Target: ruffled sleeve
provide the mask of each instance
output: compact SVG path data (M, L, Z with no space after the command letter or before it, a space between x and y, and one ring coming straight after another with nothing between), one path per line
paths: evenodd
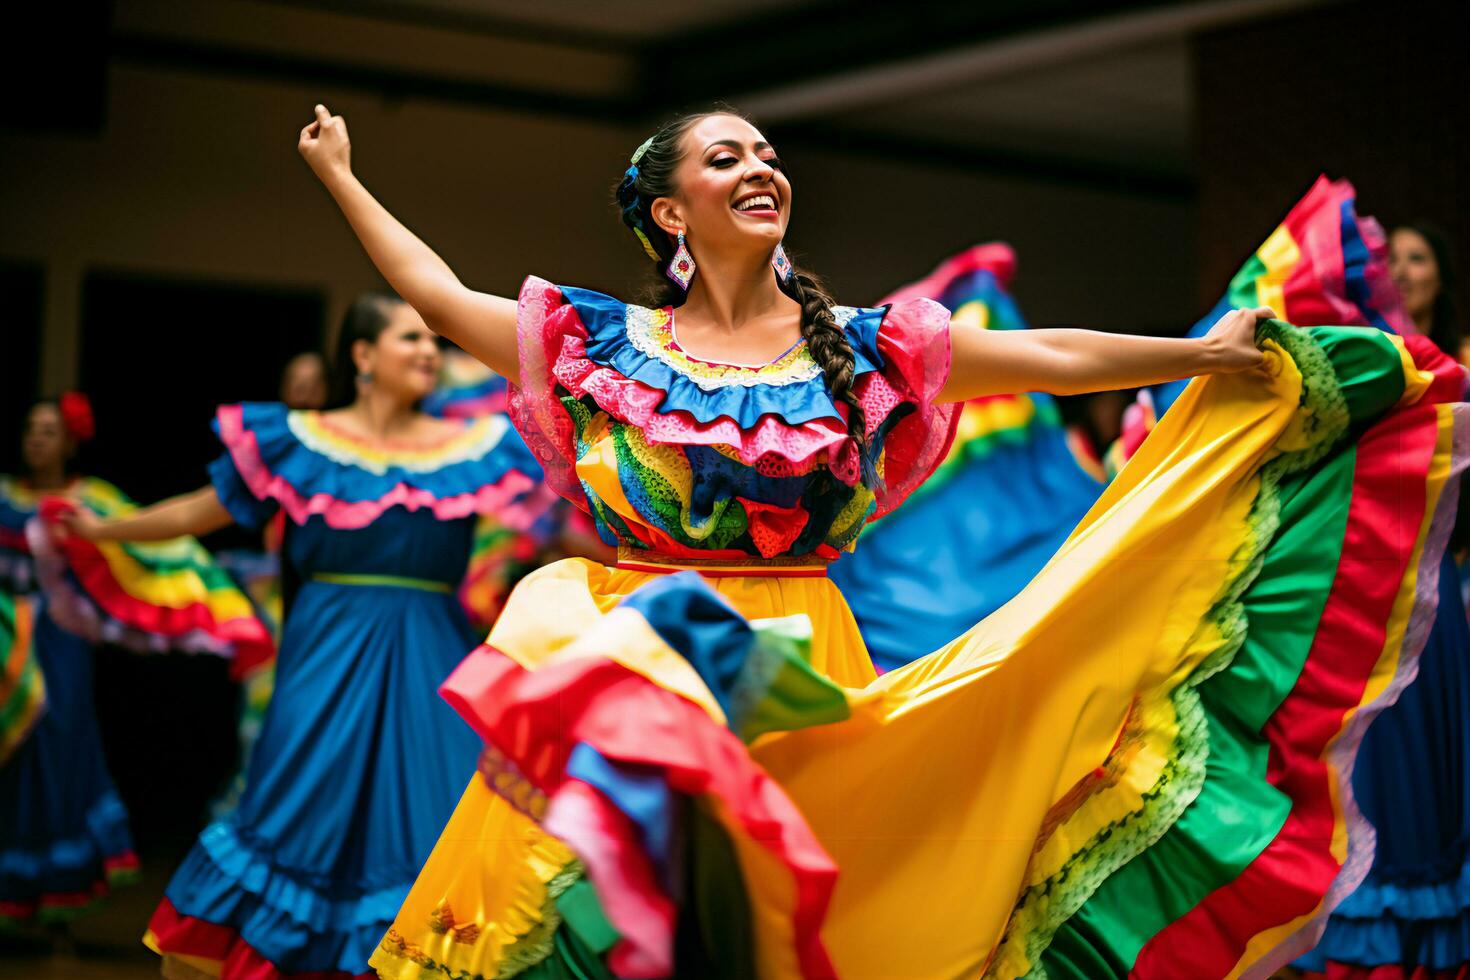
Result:
M859 376L854 391L864 409L870 442L882 455L882 486L872 520L892 511L932 473L946 455L954 437L958 416L957 405L934 402L948 377L950 366L950 313L939 303L923 298L900 301L889 308L871 335L850 334L859 352L871 344L870 358L882 365L879 371Z
M257 530L264 526L279 509L278 503L272 498L260 499L253 495L236 467L232 456L227 452L213 460L208 468L209 476L220 501L235 522L249 530Z
M511 388L509 406L511 418L544 472L548 486L585 511L591 508L574 471L576 453L573 418L557 396L554 369L564 346L585 351L588 334L579 317L552 283L534 276L526 278L518 299L517 328L520 368L519 384Z
M211 467L211 476L223 504L241 524L257 527L279 507L291 522L301 524L318 515L332 528L347 529L366 527L392 506L430 510L439 520L452 520L485 513L507 514L540 481L540 468L502 415L468 420L451 436L433 447L383 449L359 441L318 412L290 411L276 402L221 406L213 425L227 453Z

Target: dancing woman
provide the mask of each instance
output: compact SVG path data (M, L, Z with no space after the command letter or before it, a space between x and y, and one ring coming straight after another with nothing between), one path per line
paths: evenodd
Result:
M197 650L232 656L237 677L271 656L271 640L245 599L195 540L177 540L158 545L110 544L103 550L79 541L61 547L47 535L37 516L49 507L70 508L91 515L121 515L135 508L114 485L79 471L76 456L95 428L90 403L74 392L35 403L28 413L23 440L24 471L16 476L0 475L0 603L5 607L0 710L0 925L34 924L59 929L90 911L116 887L136 879L138 869L125 809L108 771L94 703L93 652L97 642L121 643L147 650Z
M476 753L475 740L436 697L435 689L476 639L453 593L466 565L476 513L513 506L540 476L534 461L501 421L439 421L415 409L437 382L440 354L436 339L413 310L398 299L369 295L352 304L339 337L331 411L290 411L278 403L223 406L214 423L225 452L210 468L210 486L111 523L76 514L69 521L72 534L85 540L143 539L214 530L231 522L258 528L279 510L287 516L283 556L300 582L284 623L273 691L237 809L207 828L171 882L145 940L165 957L165 975L349 977L368 973L368 960L454 805Z
M653 308L528 278L517 301L470 290L353 176L345 123L319 106L298 145L387 280L439 331L512 381L511 414L557 490L588 511L620 558L613 568L574 558L534 572L515 590L487 642L458 668L443 691L486 742L479 770L372 963L382 976L872 976L1169 975L1220 976L1283 956L1312 931L1355 840L1333 775L1394 672L1413 657L1416 575L1438 559L1442 492L1454 467L1456 385L1438 353L1364 329L1294 330L1260 308L1227 312L1203 339L1169 340L1066 331L964 330L927 299L872 310L838 306L782 250L794 188L768 141L745 119L725 111L682 117L638 149L618 193L625 221L672 284ZM896 507L945 454L956 401L1003 391L1082 392L1205 374L1027 591L952 643L877 680L851 616L823 570L870 519Z

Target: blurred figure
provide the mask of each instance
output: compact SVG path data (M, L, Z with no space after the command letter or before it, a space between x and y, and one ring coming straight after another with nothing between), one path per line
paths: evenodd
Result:
M1401 296L1405 310L1416 326L1442 350L1462 361L1466 361L1462 326L1459 321L1456 300L1456 264L1447 239L1434 225L1422 221L1397 227L1391 233L1389 241L1390 274Z
M1453 546L1464 539L1470 520L1463 493L1451 548L1439 565L1438 609L1414 679L1365 734L1353 776L1353 790L1363 815L1378 831L1374 863L1362 883L1337 906L1316 949L1297 963L1309 976L1343 980L1470 977L1470 745L1470 628L1461 594L1461 573L1453 559ZM1454 266L1446 240L1431 225L1419 223L1395 228L1390 235L1390 272L1414 325L1446 353L1464 360L1461 331L1453 302Z
M64 933L69 922L91 910L112 888L135 880L138 868L126 812L107 769L93 701L92 651L88 641L59 628L44 599L33 601L32 652L46 686L48 705L30 733L0 768L0 923L34 923ZM0 477L0 520L4 523L7 577L2 587L15 598L35 589L35 569L23 526L36 512L42 494L78 494L84 481L73 465L79 444L91 436L90 419L82 419L78 401L71 399L70 425L59 400L37 402L27 415L23 437L24 472L18 477Z
M316 351L306 351L296 355L289 360L282 373L280 392L281 401L290 409L319 409L325 406L329 389L327 366L324 357Z
M116 886L133 880L138 870L126 814L107 768L93 701L93 644L106 641L155 650L178 648L233 654L241 668L269 657L270 639L239 593L196 541L178 540L150 547L110 545L105 551L78 541L64 547L49 537L36 517L54 506L102 515L125 514L133 505L115 486L78 471L77 449L93 435L92 411L84 395L72 393L36 403L28 413L23 440L24 473L0 478L0 591L6 592L7 675L31 662L39 669L26 680L30 689L7 690L0 724L0 925L29 923L59 928L91 910ZM39 684L44 684L46 711L37 718Z

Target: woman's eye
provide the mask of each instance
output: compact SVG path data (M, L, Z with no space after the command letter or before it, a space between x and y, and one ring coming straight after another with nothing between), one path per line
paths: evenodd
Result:
M762 160L774 170L784 170L784 164L780 157L773 156Z
M726 156L714 159L711 165L720 169L724 169L733 165L738 161L733 157Z

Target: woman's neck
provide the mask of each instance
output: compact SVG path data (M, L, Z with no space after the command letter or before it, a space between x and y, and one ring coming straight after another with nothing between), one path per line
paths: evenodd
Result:
M405 401L386 392L374 390L370 387L358 396L343 412L353 419L364 435L382 441L390 441L403 436L411 432L418 418L414 403Z
M33 489L46 491L64 489L72 482L67 475L63 464L59 463L53 466L32 470L27 477L27 481Z
M768 257L696 258L698 271L679 314L685 321L696 320L709 330L735 333L745 323L771 314L794 302L778 288Z

